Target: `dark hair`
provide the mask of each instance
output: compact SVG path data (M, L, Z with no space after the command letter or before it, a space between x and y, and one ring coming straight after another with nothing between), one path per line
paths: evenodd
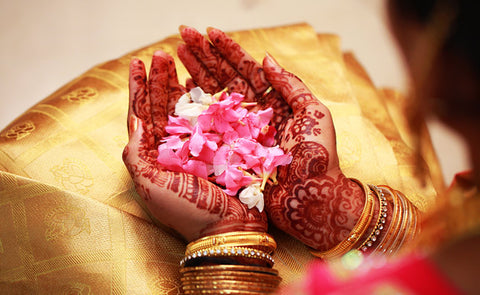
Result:
M390 0L392 7L401 18L412 20L424 25L428 25L439 9L446 9L453 14L453 19L451 23L442 49L446 52L465 58L472 66L472 70L478 75L480 75L480 17L478 14L477 1L473 0Z

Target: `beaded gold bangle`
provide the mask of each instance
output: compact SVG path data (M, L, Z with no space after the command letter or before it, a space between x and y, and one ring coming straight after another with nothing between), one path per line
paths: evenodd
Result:
M196 251L191 254L184 257L180 262L180 266L184 266L188 262L195 259L205 257L239 257L252 258L265 261L272 267L274 263L274 259L269 254L259 250L251 248L243 247L212 247L212 248L201 250Z
M242 247L249 247L263 251L267 253L273 253L277 246L277 245L273 237L266 233L260 232L242 232L233 232L208 236L207 236L191 242L187 246L185 254L187 256L192 254L195 252L219 246Z
M326 251L319 251L311 249L310 252L315 256L324 259L328 259L337 257L341 256L345 254L354 247L354 246L363 235L369 226L372 218L374 207L374 201L373 192L365 185L358 180L354 179L351 179L363 188L365 195L366 200L364 206L363 210L357 222L347 238L332 248Z
M374 191L378 198L379 202L379 211L376 223L371 233L367 238L358 248L360 250L365 253L377 240L381 232L384 228L387 216L387 201L384 194L381 189L373 185L369 185L370 189Z

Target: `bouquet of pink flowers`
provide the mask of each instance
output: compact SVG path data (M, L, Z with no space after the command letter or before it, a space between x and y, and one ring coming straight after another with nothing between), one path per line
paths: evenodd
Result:
M228 94L224 92L214 95L204 93L201 88L196 87L181 97L175 107L175 116L169 116L168 124L165 129L169 135L164 138L158 149L158 162L171 171L186 172L209 180L221 186L228 195L236 196L239 191L239 199L250 208L257 207L260 213L264 208L263 191L268 180L276 184L276 166L290 164L293 157L289 154L285 154L281 148L274 146L276 130L270 123L273 116L273 110L269 108L255 112L246 109L257 104L244 102L244 96L237 93Z

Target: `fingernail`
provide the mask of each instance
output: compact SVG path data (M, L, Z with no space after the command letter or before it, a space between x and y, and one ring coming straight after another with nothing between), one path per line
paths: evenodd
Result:
M133 134L138 128L138 123L139 119L134 115L132 114L129 119L129 128L130 134Z
M182 33L185 28L186 30L187 26L183 25L180 25L178 30L179 30L180 33Z
M265 52L267 59L274 64L278 66L279 66L279 64L272 55L271 55L267 52Z
M216 29L212 27L207 27L206 32L207 30L207 34L208 34L212 31Z

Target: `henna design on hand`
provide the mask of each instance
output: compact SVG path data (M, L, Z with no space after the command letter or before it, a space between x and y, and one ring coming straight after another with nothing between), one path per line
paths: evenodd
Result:
M346 238L358 219L364 204L364 198L363 193L356 184L352 182L341 173L336 179L325 175L318 177L306 179L297 178L294 182L287 184L279 177L279 184L267 188L265 195L269 216L276 226L295 237L309 246L321 250L327 250Z
M264 61L265 76L272 85L291 107L293 113L287 120L282 123L279 136L280 146L285 150L291 152L293 159L289 166L280 167L278 171L278 184L269 186L265 192L267 213L276 226L295 237L309 246L319 250L327 250L346 238L356 223L362 211L365 201L363 191L358 185L347 178L341 173L336 152L335 134L332 119L329 111L320 101L316 99L299 78L280 67L271 57L267 56Z
M265 77L262 66L253 59L245 50L222 31L214 28L208 28L207 31L209 38L212 42L217 50L228 60L230 64L234 65L237 71L250 82L254 92L257 94L262 94L270 85L270 84Z
M195 85L201 85L202 89L207 93L216 93L224 88L219 83L208 71L201 62L199 62L195 56L185 44L180 44L177 49L177 53L181 61L186 66L187 70L191 76L193 81Z
M122 155L125 164L131 176L136 189L145 202L152 214L164 224L172 227L189 240L198 238L202 235L218 233L234 230L251 230L266 231L267 224L265 212L261 213L256 209L250 210L237 199L226 195L221 188L207 180L185 173L168 171L156 161L158 154L157 146L165 134L164 129L168 114L172 113L176 102L181 95L185 92L185 88L179 84L174 65L173 58L162 52L156 52L153 57L149 78L147 79L143 63L136 59L132 60L130 70L130 83L129 116L128 128L130 139Z

